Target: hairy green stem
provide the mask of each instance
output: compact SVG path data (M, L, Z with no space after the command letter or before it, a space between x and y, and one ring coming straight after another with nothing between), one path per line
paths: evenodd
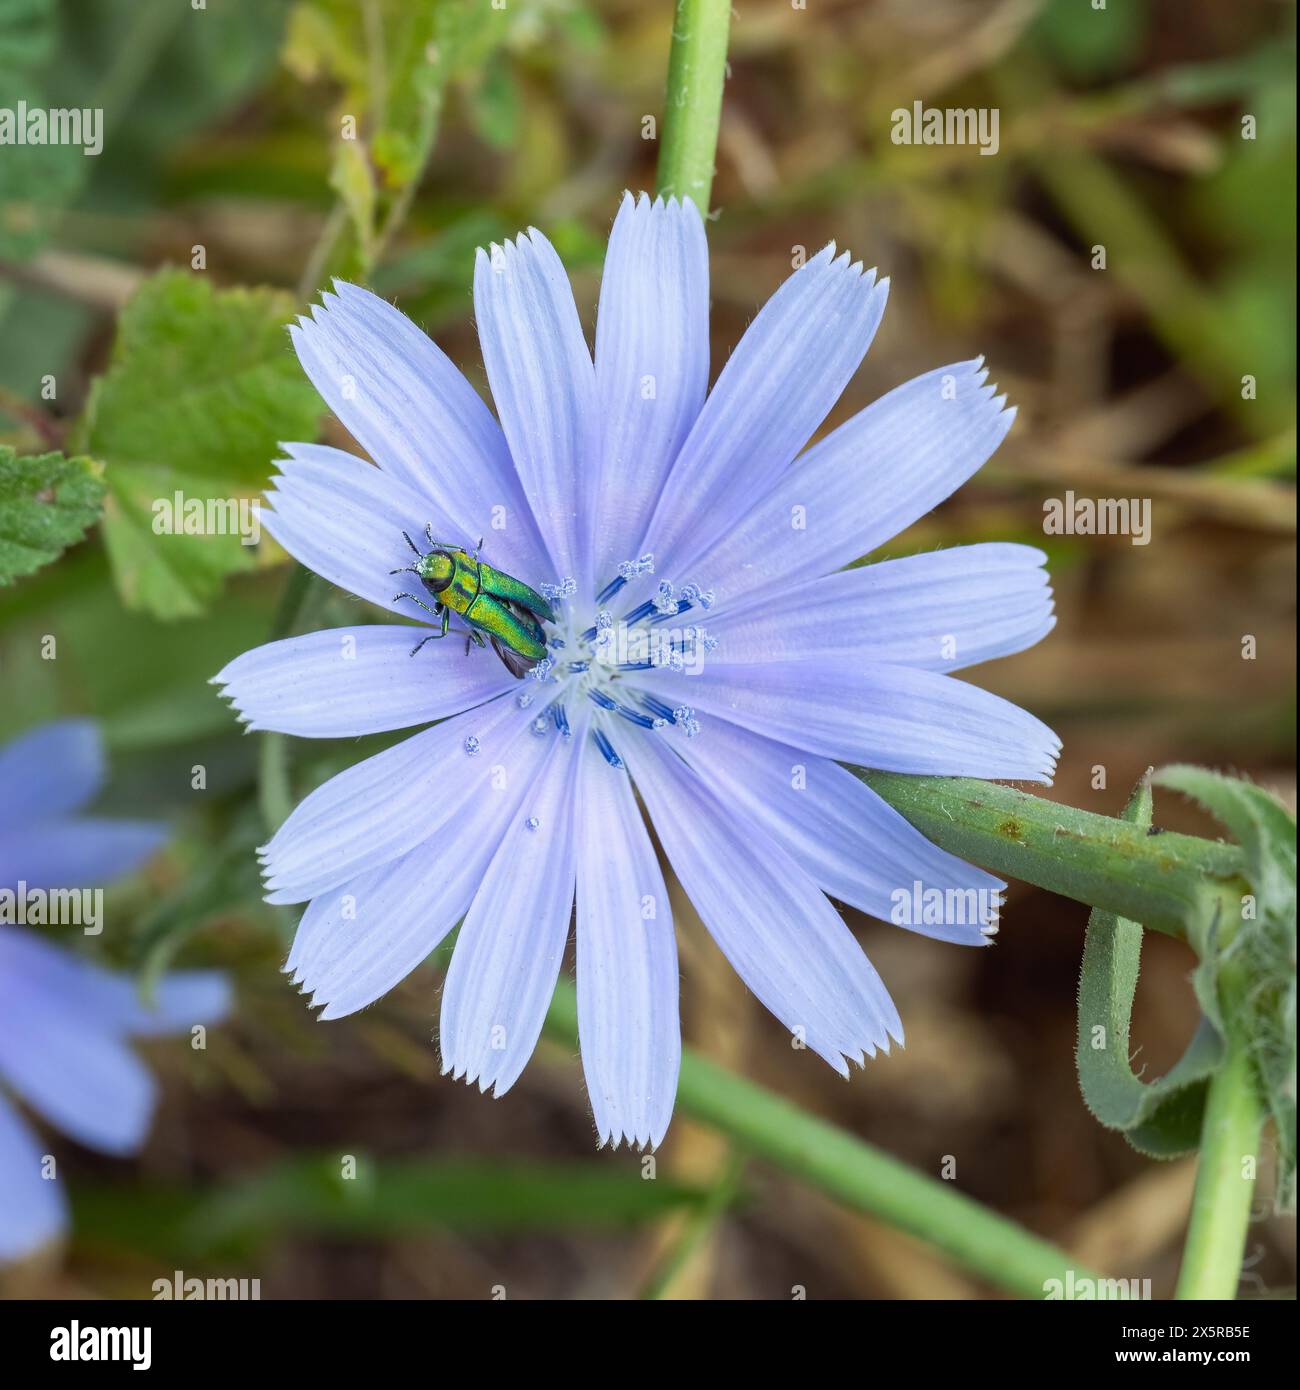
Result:
M1244 880L1245 859L1239 846L1144 827L1050 801L1007 786L970 779L923 777L872 771L858 771L866 783L932 841L960 857L1173 936L1186 938L1189 921L1206 914L1239 915L1242 892L1250 891Z
M658 192L665 197L691 198L703 216L708 214L726 70L726 60L731 0L677 0L666 88L664 125L658 170Z
M915 1236L990 1283L1029 1298L1043 1298L1050 1280L1063 1280L1072 1267L1076 1278L1099 1276L1076 1265L1066 1253L958 1192L951 1183L927 1177L843 1130L804 1111L762 1087L686 1049L683 1053L677 1097L678 1107L735 1140L745 1151L775 1164L849 1206L870 1213ZM572 1047L577 1041L576 993L568 979L560 979L547 1019L546 1030L553 1038Z
M1251 1211L1258 1147L1263 1119L1249 1056L1243 1047L1233 1046L1223 1067L1214 1075L1209 1084L1190 1224L1176 1293L1179 1299L1231 1300L1236 1296Z

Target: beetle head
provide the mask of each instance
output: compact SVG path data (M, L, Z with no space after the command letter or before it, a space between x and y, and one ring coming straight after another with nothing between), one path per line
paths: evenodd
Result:
M455 571L455 562L452 556L445 551L436 549L419 557L414 568L427 590L435 594L442 592L450 585Z

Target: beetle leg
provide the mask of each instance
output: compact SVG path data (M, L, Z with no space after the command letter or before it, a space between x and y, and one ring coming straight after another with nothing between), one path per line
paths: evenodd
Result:
M403 598L408 599L427 611L433 613L437 616L435 610L417 596L413 594L402 592L394 596L394 602Z
M425 532L426 537L428 540L431 548L433 548L434 544L431 532L431 523L426 523Z

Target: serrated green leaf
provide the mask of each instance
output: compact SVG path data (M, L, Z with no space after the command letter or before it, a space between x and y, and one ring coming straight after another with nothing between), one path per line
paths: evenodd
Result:
M110 494L105 513L105 537L118 588L126 604L168 619L200 614L217 594L226 575L256 564L256 551L235 534L156 534L154 520L167 520L158 507L179 492L187 502L252 498L266 485L279 441L313 438L321 404L294 358L284 329L294 307L289 296L267 289L214 290L204 277L166 270L148 281L123 312L108 372L95 383L77 434L89 451L105 461Z
M0 586L44 566L77 541L98 518L105 489L99 464L84 456L69 458L59 453L18 457L11 447L0 445Z
M1212 922L1200 942L1192 941L1200 959L1197 973L1208 972L1222 1030L1249 1056L1264 1100L1275 1121L1279 1154L1276 1205L1280 1211L1294 1211L1296 1170L1296 1040L1295 1021L1296 913L1296 823L1284 807L1260 788L1248 782L1194 766L1174 765L1157 772L1155 781L1195 800L1226 826L1238 840L1247 858L1246 878L1252 892L1242 900L1239 920Z
M1088 1107L1100 1124L1122 1132L1133 1147L1152 1156L1171 1157L1194 1150L1199 1138L1208 1079L1223 1059L1222 1039L1213 1026L1203 1019L1185 1053L1171 1070L1159 1079L1145 1080L1134 1074L1130 1066L1132 1008L1139 973L1143 928L1139 923L1095 909L1088 920L1080 977L1076 1061L1081 1092ZM1121 818L1144 828L1151 826L1153 806L1149 781L1143 778Z

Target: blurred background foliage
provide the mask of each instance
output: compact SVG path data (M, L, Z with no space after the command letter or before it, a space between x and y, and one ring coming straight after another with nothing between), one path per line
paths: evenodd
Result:
M14 508L0 522L0 560L22 554L0 596L0 739L58 713L92 713L104 723L115 774L105 807L170 817L177 837L143 878L112 891L104 952L148 974L181 957L234 970L243 1006L204 1054L158 1048L170 1085L152 1144L137 1168L67 1154L79 1221L69 1255L25 1270L10 1290L144 1296L170 1270L261 1276L264 1296L581 1296L640 1295L966 1297L986 1293L908 1239L731 1153L724 1141L679 1115L648 1183L636 1154L596 1155L575 1055L548 1041L513 1093L494 1104L437 1076L430 969L360 1017L318 1026L278 972L295 919L260 902L252 849L265 836L256 799L256 749L206 683L231 656L270 637L290 566L270 541L253 551L229 537L153 535L148 504L157 496L256 496L282 438L348 443L300 375L282 326L333 273L364 281L409 312L482 387L469 295L474 248L537 224L556 242L591 328L605 237L622 188L652 188L672 6L615 0L167 0L0 0L0 105L103 107L104 149L0 148L0 446L77 459L67 480L31 483L64 503L67 533L33 535ZM1066 743L1054 797L1113 814L1144 767L1181 759L1245 771L1294 805L1295 12L1279 0L921 0L743 0L735 15L710 229L715 364L800 253L834 239L892 277L890 313L827 428L916 372L981 353L1021 414L1008 443L972 485L890 547L897 553L996 537L1046 545L1058 597L1059 627L1046 644L975 677L1053 723ZM1073 1078L1074 991L1086 909L1013 884L998 950L969 954L862 920L854 924L905 1015L909 1047L841 1084L755 1006L679 899L686 1038L708 1055L767 1083L932 1174L953 1155L961 1188L1113 1273L1171 1289L1191 1184L1191 1163L1151 1164L1089 1118ZM1149 937L1133 1024L1141 1059L1156 1076L1179 1054L1197 1018L1187 954L1169 938ZM1042 536L1043 501L1066 493L1152 499L1153 538ZM1000 150L891 144L891 111L919 102L1000 110ZM1247 1242L1246 1295L1293 1282L1293 1230L1262 1215ZM290 747L296 794L383 744L366 739ZM359 601L330 592L309 616L319 626L357 621ZM1217 833L1166 797L1157 810L1170 827ZM104 490L103 524L49 565L84 529L91 490ZM337 1180L341 1153L358 1155L362 1181Z

